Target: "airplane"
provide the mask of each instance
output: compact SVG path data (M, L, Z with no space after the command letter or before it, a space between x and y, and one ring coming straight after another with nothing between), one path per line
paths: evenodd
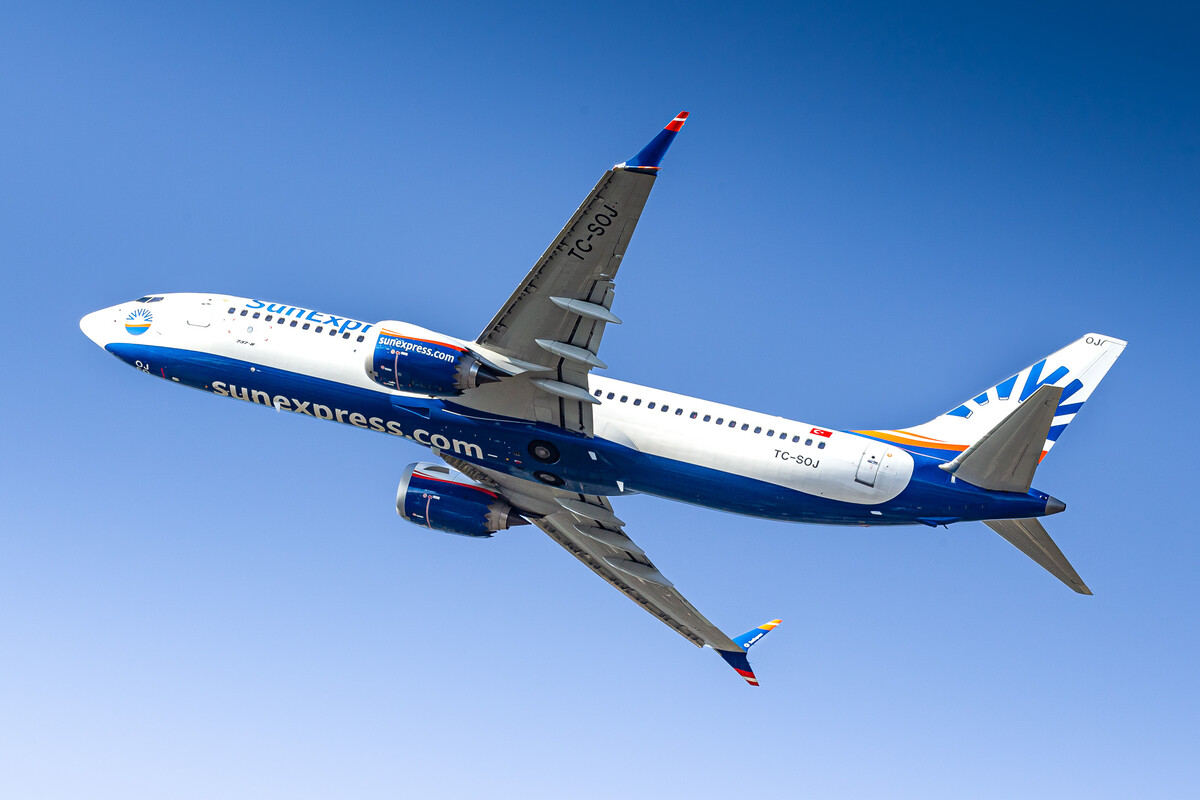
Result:
M214 394L415 441L441 460L411 464L402 471L395 502L399 517L434 531L484 539L516 525L533 524L607 582L696 646L712 648L751 685L759 685L746 653L780 622L776 619L732 639L691 605L627 533L609 498L640 493L752 517L829 525L927 525L981 521L1076 592L1091 593L1038 519L1065 510L1065 503L1031 486L1036 469L1126 346L1123 340L1092 332L923 424L901 429L838 430L603 377L599 348L606 329L622 321L612 312L616 276L665 154L689 115L682 111L632 158L607 170L514 291L475 339L462 339L397 320L369 322L285 303L222 294L184 293L149 295L90 313L79 322L84 335L116 357L146 374Z

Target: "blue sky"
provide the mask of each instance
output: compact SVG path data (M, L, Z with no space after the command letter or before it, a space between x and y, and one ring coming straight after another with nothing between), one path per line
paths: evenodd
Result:
M485 9L447 4L47 4L7 9L0 35L0 251L9 297L0 518L0 790L23 798L604 797L630 795L917 798L1188 795L1198 783L1197 545L1190 446L1200 251L1200 70L1195 13L1149 3L1124 8L865 4L526 4ZM980 525L896 530L786 526L635 496L618 504L638 543L714 622L735 633L777 615L785 622L754 654L763 689L747 689L716 656L694 650L529 527L481 543L427 533L396 518L392 500L401 469L426 455L417 445L216 399L151 380L107 357L77 330L83 313L151 292L212 290L277 300L363 319L398 318L469 338L479 331L605 168L632 155L681 108L693 114L669 154L621 273L617 311L626 322L604 341L610 375L834 427L898 427L926 420L1088 331L1122 337L1131 345L1037 475L1037 485L1069 503L1047 526L1096 595L1079 598Z

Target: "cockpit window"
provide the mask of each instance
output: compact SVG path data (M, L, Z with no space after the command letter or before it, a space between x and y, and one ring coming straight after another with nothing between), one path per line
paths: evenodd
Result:
M143 303L148 303L157 302L162 300L165 298L162 296L143 296L134 302Z

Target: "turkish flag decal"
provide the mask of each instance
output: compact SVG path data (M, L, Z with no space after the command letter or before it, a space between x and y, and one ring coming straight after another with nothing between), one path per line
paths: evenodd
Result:
M827 438L831 436L831 431L819 428L813 427L810 431L811 434L818 436Z

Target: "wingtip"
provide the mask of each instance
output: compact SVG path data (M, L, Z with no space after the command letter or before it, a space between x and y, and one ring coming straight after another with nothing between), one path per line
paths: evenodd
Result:
M688 112L684 111L677 114L637 155L616 167L624 169L639 170L651 174L658 171L662 160L675 136L681 129L688 116Z
M741 647L743 651L747 651L763 637L770 632L783 621L780 619L775 619L754 628L732 640Z
M735 651L717 650L723 659L751 686L759 686L756 676L749 664L746 652L764 636L781 623L782 619L774 619L769 622L762 624L742 635L731 640L742 649Z
M689 114L687 111L681 111L672 121L665 126L664 130L675 132L677 133L683 126Z
M755 674L751 668L744 651L734 651L716 650L719 654L750 686L760 686Z

